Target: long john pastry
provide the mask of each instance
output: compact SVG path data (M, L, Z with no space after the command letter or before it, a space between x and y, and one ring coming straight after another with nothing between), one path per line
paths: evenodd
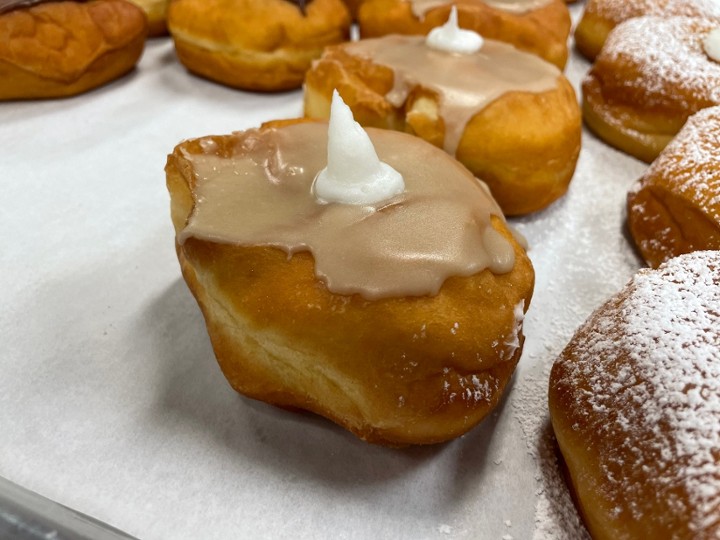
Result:
M202 309L218 362L233 388L248 396L278 405L306 409L329 418L367 441L389 445L428 444L448 440L470 430L497 404L519 358L523 345L522 321L533 291L534 272L524 249L514 239L486 187L451 157L416 137L387 130L362 130L338 101L330 124L316 121L275 122L262 128L226 136L196 139L177 145L166 166L178 255L184 277Z

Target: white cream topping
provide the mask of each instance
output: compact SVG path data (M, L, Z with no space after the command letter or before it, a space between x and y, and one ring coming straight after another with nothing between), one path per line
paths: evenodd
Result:
M473 54L480 50L483 44L483 38L476 32L459 28L458 21L457 8L453 5L447 22L443 26L432 29L426 39L426 45L434 49L452 53L463 54Z
M319 202L327 203L334 202L346 204L365 205L379 203L403 192L405 187L402 175L386 163L380 161L373 145L365 130L355 121L350 109L335 90L333 94L328 130L327 167L319 172L313 184L313 193Z
M720 28L715 28L709 32L706 36L703 41L703 48L708 57L716 62L720 62Z

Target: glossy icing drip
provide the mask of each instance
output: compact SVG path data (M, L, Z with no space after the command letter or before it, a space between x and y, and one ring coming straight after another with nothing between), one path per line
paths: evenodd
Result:
M507 92L516 91L538 93L554 89L561 73L555 66L533 55L519 51L511 45L491 40L485 40L483 46L477 53L462 55L435 50L425 45L425 37L392 35L381 38L363 40L347 44L345 49L349 54L366 58L372 62L392 69L394 74L394 87L385 97L394 107L402 107L412 89L418 86L434 91L439 97L439 111L445 126L444 148L451 156L455 154L466 125L471 118L493 101Z
M340 294L359 294L368 299L436 294L448 277L473 275L487 268L497 274L509 272L514 266L513 246L491 227L490 215L502 215L486 187L457 162L439 150L412 136L391 131L372 129L368 131L381 159L399 171L405 179L406 191L376 205L353 205L318 202L311 192L314 177L326 164L327 124L318 122L292 125L280 128L248 131L238 135L233 157L226 158L215 155L211 139L202 140L205 154L186 154L197 177L194 193L195 205L186 225L177 238L181 245L190 237L230 244L274 246L291 255L301 251L310 251L314 257L316 275L332 292Z

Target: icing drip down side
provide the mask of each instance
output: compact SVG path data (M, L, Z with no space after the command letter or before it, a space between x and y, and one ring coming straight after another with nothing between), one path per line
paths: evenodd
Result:
M439 112L444 121L445 129L444 149L451 155L455 154L466 125L472 117L500 96L513 91L538 93L554 89L561 73L555 66L533 55L519 51L510 45L487 39L477 53L460 55L437 50L426 46L424 37L394 35L376 39L367 39L347 44L346 51L350 54L389 68L394 72L394 88L384 97L395 107L402 107L413 88L419 85L436 93L439 100Z
M472 275L488 268L496 274L508 272L514 267L514 247L491 226L491 215L503 216L485 185L442 151L410 135L378 129L367 129L380 158L402 174L406 185L404 192L375 205L354 205L318 202L311 190L314 178L327 164L327 123L314 122L261 130L251 130L238 135L236 151L231 159L215 155L211 138L203 141L206 154L185 154L196 173L195 204L185 229L177 236L180 245L191 237L223 243L252 246L272 246L283 250L290 256L299 251L310 251L314 257L316 274L332 292L340 294L359 294L368 299L436 294L447 277Z

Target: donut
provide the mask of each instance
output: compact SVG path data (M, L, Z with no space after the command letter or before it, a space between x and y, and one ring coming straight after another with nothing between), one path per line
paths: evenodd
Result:
M581 18L575 30L575 43L578 50L586 57L592 61L596 58L612 29L623 21L640 16L656 16L665 18L676 16L682 16L707 19L720 26L720 3L716 0L588 0Z
M167 34L167 26L166 22L167 16L167 11L170 0L128 0L144 10L147 17L149 29L147 35L154 37Z
M361 125L407 131L445 149L489 185L494 197L506 215L521 215L540 210L564 194L573 175L580 148L581 117L575 94L569 82L554 65L502 42L486 40L478 54L460 55L435 50L426 46L424 37L396 35L370 39L328 47L306 76L304 99L305 117L328 118L332 92L336 87Z
M442 442L467 432L495 407L514 370L523 345L522 320L531 298L535 274L527 255L509 231L486 187L450 156L417 137L388 130L367 129L379 157L403 175L407 189L386 202L374 205L319 204L312 196L312 180L327 161L328 126L324 121L276 122L243 132L188 140L179 144L168 158L166 170L178 256L184 278L202 310L219 365L233 389L247 396L286 408L308 410L328 418L368 442L393 446Z
M696 250L720 250L720 163L718 157L720 150L720 107L712 107L703 110L690 117L681 131L663 151L628 194L627 207L629 229L633 239L645 261L654 268L671 258Z
M720 104L720 64L709 56L704 47L705 41L715 27L713 23L701 19L683 18L638 17L621 23L611 33L599 56L582 83L582 111L585 122L597 135L611 145L644 161L651 163L679 131L690 116L701 109Z
M552 424L578 506L593 539L708 539L720 537L720 309L720 251L698 251L668 260L657 269L642 269L623 290L601 307L582 325L552 367L549 386L549 405Z
M567 41L571 28L571 21L568 9L563 0L365 0L358 13L359 30L361 38L372 38L390 34L425 35L433 28L444 24L448 17L452 4L457 7L461 27L478 32L485 38L507 42L522 50L537 55L563 69L568 57Z
M347 9L341 0L174 0L168 8L168 29L173 38L178 59L190 72L213 81L236 88L257 91L278 91L299 88L313 59L318 57L326 45L342 42L349 38L350 18Z
M125 0L95 0L85 3L70 1L46 2L3 2L0 6L0 100L52 98L71 96L85 92L116 79L133 69L142 54L147 32L146 18L140 9Z

